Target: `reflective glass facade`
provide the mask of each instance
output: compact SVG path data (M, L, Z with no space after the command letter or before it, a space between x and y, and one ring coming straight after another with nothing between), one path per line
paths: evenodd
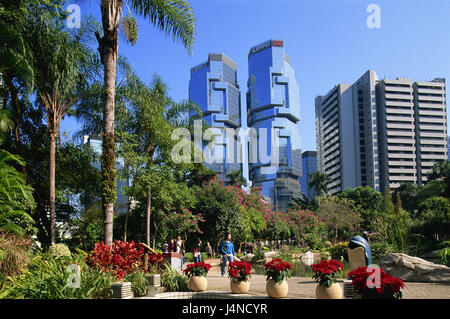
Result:
M300 137L298 129L298 124L300 117L299 88L295 76L295 72L290 64L289 57L285 54L283 40L269 40L250 49L248 58L249 64L249 76L247 86L247 117L248 127L255 130L258 136L257 143L249 144L249 177L255 186L260 186L265 197L274 205L274 209L283 211L287 209L289 201L300 196L299 178L302 170L300 143ZM274 147L278 147L278 159L273 151Z
M305 151L302 155L302 175L300 178L300 184L301 192L307 197L312 198L316 196L314 189L310 189L308 186L309 179L310 181L309 175L314 173L318 169L317 162L317 152L313 151Z
M223 54L218 54L210 53L207 62L201 64L192 68L189 83L189 100L199 105L203 114L203 120L211 127L216 128L216 132L221 135L216 137L216 143L211 151L211 155L214 156L215 163L205 163L206 166L217 172L222 180L226 180L225 175L234 170L242 170L242 162L240 145L234 138L234 143L227 143L225 129L229 128L234 129L241 127L241 114L240 91L237 81L237 70L235 62ZM189 116L194 119L199 117L197 113L193 112ZM203 143L209 144L208 140Z

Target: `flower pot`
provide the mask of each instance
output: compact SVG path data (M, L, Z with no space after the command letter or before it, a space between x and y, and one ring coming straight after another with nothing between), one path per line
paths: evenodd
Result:
M202 276L191 276L188 283L189 290L196 292L201 291L205 291L207 288L207 281L206 277Z
M230 288L233 294L244 294L248 293L250 285L249 281L234 282L233 280L230 280Z
M328 287L318 284L315 291L315 295L316 299L342 299L343 295L341 285L338 283L334 283L329 287Z
M284 298L287 296L288 292L288 284L286 280L284 280L279 284L275 281L273 279L269 279L266 284L266 291L269 297L276 298Z

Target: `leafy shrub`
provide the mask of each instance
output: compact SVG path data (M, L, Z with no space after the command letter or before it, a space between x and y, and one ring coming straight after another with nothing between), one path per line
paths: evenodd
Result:
M348 254L347 250L348 246L348 242L341 242L334 245L327 250L331 253L331 258L337 260L344 260L348 261Z
M388 254L394 252L395 250L393 246L387 243L371 243L370 246L372 255L372 259L380 259L387 255Z
M31 238L27 237L19 236L12 234L4 233L0 233L0 286L1 288L1 283L5 280L7 276L19 275L30 259L31 248L33 241Z
M182 274L180 274L177 270L173 269L170 265L166 263L164 269L161 274L161 285L167 292L182 291L188 291L188 278Z
M114 241L111 247L99 241L95 246L93 251L89 254L86 260L88 265L89 265L93 268L99 268L105 270L106 272L113 271L113 275L118 279L123 279L126 275L135 271L143 265L143 260L144 250L143 246L133 241L128 242Z
M254 257L253 255L252 261L255 262L257 261L265 258L264 253L265 253L264 250L256 249L254 252Z
M49 253L51 256L56 258L61 257L70 257L71 255L70 249L65 245L60 243L56 244L54 244L49 247Z
M54 258L47 253L37 253L32 259L26 270L24 270L22 274L10 277L6 280L5 284L0 292L0 298L52 299L76 299L109 298L111 295L111 283L113 279L111 273L107 273L101 269L93 269L88 266L79 254L69 257ZM74 274L68 271L68 265L78 265L80 270L80 275L79 288L71 288L69 284L74 277Z
M126 275L123 279L125 281L131 282L132 291L134 296L137 297L144 296L147 294L148 284L147 280L144 274L141 270L137 270L133 272Z

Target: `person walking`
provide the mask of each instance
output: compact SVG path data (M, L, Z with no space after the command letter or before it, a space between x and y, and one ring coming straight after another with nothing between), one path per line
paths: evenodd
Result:
M235 253L234 249L234 245L231 241L232 236L231 233L228 233L225 240L223 240L220 246L220 252L222 256L221 273L222 277L226 277L225 276L227 261L233 262L234 260Z
M185 248L184 242L181 238L181 235L178 235L177 238L176 243L175 241L176 247L176 252L180 254L181 256L181 267L182 269L184 262L185 264L185 256L184 258Z
M200 241L199 237L194 245L193 250L193 255L195 259L195 262L200 262L202 261L201 252L201 239Z
M175 240L173 239L171 239L168 247L168 252L174 252L176 251L176 247Z

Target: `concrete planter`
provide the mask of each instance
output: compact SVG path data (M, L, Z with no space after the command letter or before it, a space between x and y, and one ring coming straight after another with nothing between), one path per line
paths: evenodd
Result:
M188 286L190 290L195 292L204 291L207 289L207 281L206 277L202 276L193 276L189 278Z
M248 293L250 286L250 285L249 281L234 282L233 280L230 280L230 288L233 294L244 294Z
M315 295L316 299L342 299L343 296L342 289L341 285L338 283L334 283L329 287L323 286L319 284L318 284L315 291Z
M112 292L112 299L132 299L133 295L131 287L131 282L117 282L111 284Z
M269 297L274 298L285 298L288 294L288 284L286 280L283 280L280 285L275 281L273 279L269 279L266 284L266 291Z
M150 286L154 286L159 287L161 282L161 279L160 274L150 274L145 276L147 280L148 285Z

